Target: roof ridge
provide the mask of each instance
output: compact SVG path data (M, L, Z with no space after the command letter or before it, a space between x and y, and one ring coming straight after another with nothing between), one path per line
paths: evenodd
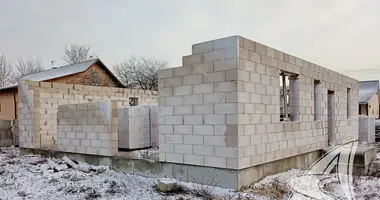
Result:
M94 62L99 60L99 58L94 58L96 59L92 59L80 62L72 64L64 65L60 67L66 67L78 64L81 64L87 62L94 61Z

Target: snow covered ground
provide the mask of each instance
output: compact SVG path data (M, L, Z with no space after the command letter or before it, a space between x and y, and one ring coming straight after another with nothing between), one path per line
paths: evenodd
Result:
M198 199L188 195L165 196L155 191L156 180L118 172L110 170L86 173L78 170L71 169L67 169L57 172L50 170L45 158L36 155L32 156L20 156L17 148L2 148L0 152L0 199L14 200L18 199L59 200L105 199L146 200L177 199L181 197L194 199ZM63 161L57 160L56 164Z
M104 166L92 166L85 163L77 163L75 168L66 168L68 165L63 160L57 159L49 159L36 155L31 155L21 156L17 148L0 148L0 199L19 200L23 199L54 200L96 199L135 200L170 200L205 199L206 196L216 200L237 200L260 199L266 200L273 199L288 199L292 192L289 185L296 185L300 190L305 189L316 193L321 192L320 188L321 182L323 191L330 195L322 194L321 199L332 199L331 196L337 197L341 197L341 192L335 179L334 175L328 175L324 182L315 177L305 176L300 176L306 171L294 169L287 172L267 177L258 183L254 184L240 192L209 186L200 185L192 183L179 183L184 190L175 194L162 194L155 189L158 180L110 170ZM380 180L374 176L368 177L355 178L354 190L356 199L380 199ZM376 177L380 172L380 155L371 171ZM309 199L302 195L295 195L296 199Z

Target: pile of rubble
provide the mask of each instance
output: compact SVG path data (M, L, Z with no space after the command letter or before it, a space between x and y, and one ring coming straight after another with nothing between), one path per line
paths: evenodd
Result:
M369 167L368 173L371 177L372 176L380 178L380 159L379 159L372 161Z
M52 159L48 158L48 159L40 157L34 157L37 159L33 160L32 160L30 164L43 164L42 167L47 170L52 170L52 172L56 172L63 171L69 168L70 168L86 173L94 172L99 173L101 173L107 170L109 170L109 166L94 166L83 162L79 162L71 159L65 156L60 160L53 158Z

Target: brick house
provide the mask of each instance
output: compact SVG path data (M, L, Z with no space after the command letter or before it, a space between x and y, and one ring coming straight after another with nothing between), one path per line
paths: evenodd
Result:
M21 77L25 80L37 81L50 82L70 84L76 84L97 86L116 87L125 87L116 77L106 66L100 59L95 59L75 64L58 67L40 72ZM8 86L2 87L0 89L0 119L5 120L12 120L17 118L18 84Z

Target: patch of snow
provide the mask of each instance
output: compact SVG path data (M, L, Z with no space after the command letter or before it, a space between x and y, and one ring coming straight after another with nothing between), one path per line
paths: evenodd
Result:
M2 174L0 170L0 197L4 200L24 199L35 200L68 200L96 199L103 200L113 199L116 200L161 200L166 199L171 200L175 200L181 197L185 199L202 199L191 195L183 194L164 195L158 192L154 188L158 180L114 171L105 166L92 166L87 164L91 170L87 173L71 168L56 172L51 169L47 169L48 163L30 164L35 160L42 157L38 155L28 156L21 156L17 148L2 148L0 151L0 165L5 170ZM51 159L55 164L59 163L63 164L62 160L56 159Z

